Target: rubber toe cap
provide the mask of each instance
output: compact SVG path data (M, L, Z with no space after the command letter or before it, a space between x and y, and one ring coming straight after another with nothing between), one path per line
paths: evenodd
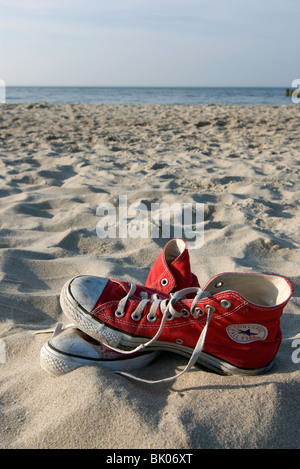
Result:
M91 312L96 304L104 289L109 279L99 277L91 276L81 276L75 278L70 285L70 290L73 297L87 312Z

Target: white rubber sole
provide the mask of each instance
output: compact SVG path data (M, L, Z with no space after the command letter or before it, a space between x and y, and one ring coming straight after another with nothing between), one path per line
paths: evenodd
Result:
M115 371L129 371L144 367L148 365L152 362L159 356L159 352L147 352L130 358L107 360L88 359L67 354L55 349L50 343L45 343L40 352L40 364L42 369L54 377L60 376L68 373L80 367L87 366L105 367Z
M134 336L115 329L95 319L78 304L72 295L69 288L72 281L68 281L63 287L61 292L60 301L63 312L75 323L78 328L98 341L113 347L127 349L131 349L136 347L141 344L146 343L150 339L142 337ZM273 361L261 368L251 369L239 368L232 364L205 352L201 352L201 354L197 361L198 364L214 372L224 375L256 375L263 374L271 370L273 365ZM174 343L158 341L149 346L148 350L159 350L172 352L190 358L193 352L192 348Z

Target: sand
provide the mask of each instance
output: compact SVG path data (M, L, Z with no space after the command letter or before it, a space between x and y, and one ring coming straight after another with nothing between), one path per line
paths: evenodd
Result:
M0 107L1 204L0 299L0 447L5 449L44 448L150 449L259 448L296 448L300 446L299 425L300 399L299 395L300 367L295 339L300 339L299 283L299 198L300 115L298 106L148 106L52 105L39 103L14 105L4 104ZM172 383L150 385L130 380L107 369L85 367L55 379L41 369L39 362L40 349L50 336L34 332L55 325L57 321L68 323L60 308L59 295L64 282L77 274L91 274L145 283L150 268L168 239L99 238L96 233L98 205L108 202L117 205L119 195L126 195L129 203L203 203L205 215L203 247L190 251L192 269L203 286L213 276L224 271L273 273L286 276L294 285L295 292L282 317L283 340L272 371L262 376L221 376L196 366ZM135 374L150 379L158 379L180 372L186 364L186 358L164 352L155 362Z

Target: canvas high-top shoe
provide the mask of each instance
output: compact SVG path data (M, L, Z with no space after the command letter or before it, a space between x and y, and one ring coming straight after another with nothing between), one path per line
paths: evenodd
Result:
M50 340L42 346L40 353L40 366L47 372L53 376L59 376L70 372L82 366L103 366L111 369L115 371L127 371L146 366L152 362L159 354L159 352L149 351L135 354L128 356L117 352L109 348L95 340L77 328L72 323L64 327L62 323L57 323Z
M198 287L200 286L197 278L195 274L191 272L190 259L186 241L180 238L176 238L169 241L164 247L162 251L154 263L149 273L145 286L149 288L156 289L166 293L170 293L189 287Z
M281 342L280 317L293 292L292 286L288 280L280 276L248 273L223 273L210 280L204 288L189 287L170 295L147 287L117 280L88 276L79 276L66 283L61 292L61 306L66 315L83 331L94 338L121 353L129 354L147 350L166 350L190 357L189 363L182 373L197 362L209 369L225 374L258 374L269 370Z
M111 349L102 343L92 338L71 324L64 326L58 322L54 330L50 330L53 334L50 340L44 344L40 352L40 363L42 368L50 374L54 376L65 374L82 366L104 366L116 371L125 370L127 371L146 366L156 359L159 354L158 351L137 352L136 354L125 355ZM157 288L168 293L189 286L199 286L196 276L191 271L190 267L189 254L184 240L180 239L173 239L166 244L149 273L147 282L157 286Z

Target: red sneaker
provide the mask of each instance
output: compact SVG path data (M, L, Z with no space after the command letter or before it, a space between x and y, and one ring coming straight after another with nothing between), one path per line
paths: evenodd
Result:
M108 367L115 371L127 371L146 366L154 360L159 355L158 351L139 352L135 354L125 355L122 353L114 351L102 343L95 340L71 324L63 327L59 322L55 329L52 337L42 348L40 354L40 363L42 368L53 376L58 376L74 370L79 367L88 365ZM162 252L154 264L149 274L147 283L157 284L157 288L167 293L190 286L199 286L196 276L191 273L189 255L185 241L181 239L173 239L167 243Z
M189 363L181 374L197 362L209 369L224 374L256 374L268 371L281 343L280 317L293 292L293 288L289 281L281 276L246 273L226 273L215 276L203 289L192 287L181 290L171 295L139 285L116 280L89 276L79 276L68 282L62 289L61 298L62 310L84 332L117 351L127 354L148 350L166 350L190 357ZM186 299L191 293L195 294L193 299Z
M200 287L197 277L191 271L189 253L187 247L186 241L177 237L168 242L164 247L161 253L158 257L149 273L145 286L149 288L156 289L166 293L170 293L189 287Z

